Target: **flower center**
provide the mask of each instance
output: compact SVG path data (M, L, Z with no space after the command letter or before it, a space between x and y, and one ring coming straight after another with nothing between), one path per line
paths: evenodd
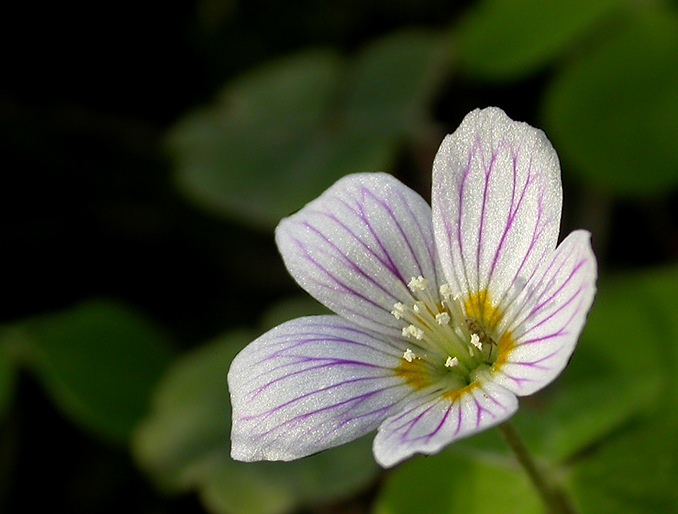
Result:
M396 303L391 314L403 324L402 335L407 341L401 364L395 371L405 378L409 384L418 389L436 385L448 392L459 390L474 382L476 374L503 360L500 356L513 345L510 334L506 334L498 341L496 330L502 315L490 302L486 291L472 295L462 301L461 296L454 296L450 284L443 284L436 292L423 276L412 278L408 285L415 301L410 304Z

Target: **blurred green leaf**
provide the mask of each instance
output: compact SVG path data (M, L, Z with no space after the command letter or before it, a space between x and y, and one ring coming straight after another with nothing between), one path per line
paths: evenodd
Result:
M498 455L487 454L484 458L472 459L449 450L432 457L418 457L406 462L389 475L378 498L375 510L376 514L409 514L419 512L444 513L493 514L500 512L504 514L537 514L543 512L541 501L534 491L532 485L515 460Z
M656 405L657 396L661 390L662 381L660 376L638 377L623 376L621 373L617 375L590 377L577 383L555 388L553 398L547 398L546 410L535 409L522 412L517 423L522 428L529 421L535 435L531 440L539 444L533 444L534 450L558 462L563 462L603 441L621 427L648 412L650 406Z
M617 0L486 0L477 4L458 28L460 52L459 58L469 72L485 77L497 79L513 79L534 71L563 52L588 31L592 30L600 20L622 2Z
M650 270L652 271L643 274L643 287L647 291L646 304L647 312L652 319L652 323L658 333L656 343L660 350L662 363L674 376L678 375L678 294L678 266Z
M674 386L678 371L678 299L675 294L678 283L678 268L669 268L619 277L603 283L581 344L581 355L576 355L571 369L579 369L578 374L588 374L591 389L587 394L583 389L571 397L573 411L580 409L579 424L565 423L561 430L551 430L552 442L568 445L579 437L583 442L586 433L597 426L608 430L580 447L572 469L573 489L584 513L669 513L678 502L678 494L673 486L678 476L678 446L675 439L678 422L676 411L678 397ZM592 400L600 404L598 410L587 409ZM613 381L600 380L601 375L609 375ZM584 402L584 412L576 403Z
M14 388L17 371L17 366L13 357L10 353L3 337L0 335L0 422L2 421L11 405L14 395Z
M237 80L226 88L216 103L187 116L174 127L168 137L168 145L175 159L180 186L195 200L221 214L237 219L241 218L257 225L269 226L303 204L309 189L315 193L314 178L306 176L304 161L318 160L308 151L309 141L324 142L316 133L337 91L336 84L344 68L338 56L329 52L314 51L297 55L262 67Z
M349 173L383 171L390 168L400 139L418 130L426 118L425 110L450 61L443 52L440 35L423 32L403 32L378 41L368 48L353 61L348 63L333 53L325 51L309 51L269 64L247 74L227 86L217 102L185 117L169 133L167 143L174 158L179 186L198 203L227 218L267 229L317 196L339 178Z
M346 128L364 137L375 133L400 139L404 134L416 133L428 120L429 103L447 72L451 63L450 51L441 44L441 37L433 33L421 31L409 31L394 34L376 41L362 52L355 61L347 81L348 98L343 108Z
M650 375L661 371L663 359L660 342L661 332L656 325L652 311L655 306L650 305L643 286L644 274L624 274L608 278L600 283L594 305L573 359L578 375L585 375L591 377L620 373L632 377L638 374L638 370L643 370L643 374Z
M647 423L623 434L609 442L575 467L573 471L573 489L584 514L614 513L623 514L663 514L675 511L678 500L678 489L675 485L678 481L678 425L675 414L665 411Z
M7 340L24 364L35 374L55 403L72 421L100 437L117 442L125 442L130 435L133 427L145 413L152 388L174 354L164 334L155 326L138 313L116 303L105 301L91 301L59 313L28 319L15 325L6 334Z
M231 360L244 345L254 339L254 335L247 332L234 332L183 357L169 371L158 388L150 416L139 426L134 439L134 452L141 465L160 486L170 492L198 491L204 503L212 512L242 514L271 514L287 512L302 505L345 497L364 486L376 476L377 469L370 450L370 439L365 439L290 463L275 462L241 463L230 459L230 405L226 377Z
M675 11L657 4L647 4L630 13L615 33L594 49L575 60L556 77L546 95L544 110L549 133L564 160L572 164L571 170L577 173L584 184L611 192L629 195L647 195L661 192L678 184L678 146L675 141L678 130L678 18Z
M678 288L678 267L655 269L642 275L645 303L646 309L656 332L655 343L660 354L663 369L667 376L666 386L660 398L660 406L668 402L674 409L678 409L678 390L675 386L678 376L678 296L676 292Z
M134 452L139 462L163 488L184 490L198 485L214 465L215 456L228 455L230 424L229 396L226 379L231 360L244 345L253 339L252 334L246 332L230 333L222 339L183 356L174 363L160 382L153 397L151 410L148 417L139 425L133 440Z

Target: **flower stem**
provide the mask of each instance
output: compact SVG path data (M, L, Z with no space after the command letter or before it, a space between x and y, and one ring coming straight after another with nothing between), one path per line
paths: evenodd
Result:
M525 470L542 498L548 509L548 514L576 514L576 510L566 492L556 484L552 477L548 476L545 470L540 467L534 459L518 433L514 425L510 422L504 422L499 428L518 460Z

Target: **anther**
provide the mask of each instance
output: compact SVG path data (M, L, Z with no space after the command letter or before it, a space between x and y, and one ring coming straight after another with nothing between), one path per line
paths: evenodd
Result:
M476 333L472 333L471 336L470 343L474 346L480 350L482 350L482 344L479 337Z
M442 296L447 299L448 299L453 295L453 291L451 286L449 283L445 283L440 286L439 291L441 295Z
M409 325L409 326L402 329L402 335L405 337L413 337L418 340L423 339L424 334L423 330L418 328L413 325Z
M391 314L398 320L401 318L405 311L405 306L401 302L397 302L394 306L394 310L391 311Z
M408 284L408 288L409 288L411 292L422 291L426 290L428 286L428 281L420 275L419 277L413 277Z
M416 358L416 354L409 348L407 348L404 353L403 357L407 362L411 362Z
M459 361L457 357L452 357L448 356L446 361L445 363L445 367L451 368L456 366L459 365Z
M444 312L436 314L436 322L440 325L445 325L449 324L451 319L450 316L447 312Z

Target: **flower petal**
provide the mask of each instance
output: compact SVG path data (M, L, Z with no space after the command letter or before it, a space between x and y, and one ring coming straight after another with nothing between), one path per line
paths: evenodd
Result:
M317 199L292 216L283 220L276 230L276 240L288 270L301 286L322 303L340 315L364 327L394 336L400 335L400 325L390 313L396 302L411 302L412 298L406 284L414 277L423 276L431 282L438 283L430 208L422 198L390 175L378 173L346 176Z
M514 122L499 108L487 108L469 113L454 133L445 138L434 161L432 198L434 227L437 247L447 280L461 293L478 293L487 289L493 303L498 306L504 305L523 287L539 262L555 248L558 235L562 201L559 162L555 151L543 132L524 123Z
M446 445L494 426L508 419L518 409L518 402L515 395L488 379L481 379L452 397L442 396L439 391L431 393L428 398L412 399L402 411L386 419L380 427L373 446L374 454L378 463L384 467L390 467L416 453L431 454L437 453Z
M566 366L582 330L595 295L596 287L597 266L590 242L590 232L579 230L570 234L538 269L506 314L505 329L511 333L515 345L506 357L506 361L497 369L495 378L497 382L518 395L528 395L544 387L558 376Z
M376 336L336 316L317 316L297 319L276 327L247 346L233 361L228 376L233 411L232 446L231 454L234 459L246 461L265 460L293 460L350 441L375 429L384 418L393 413L393 406L412 391L393 371L400 361L402 351Z

